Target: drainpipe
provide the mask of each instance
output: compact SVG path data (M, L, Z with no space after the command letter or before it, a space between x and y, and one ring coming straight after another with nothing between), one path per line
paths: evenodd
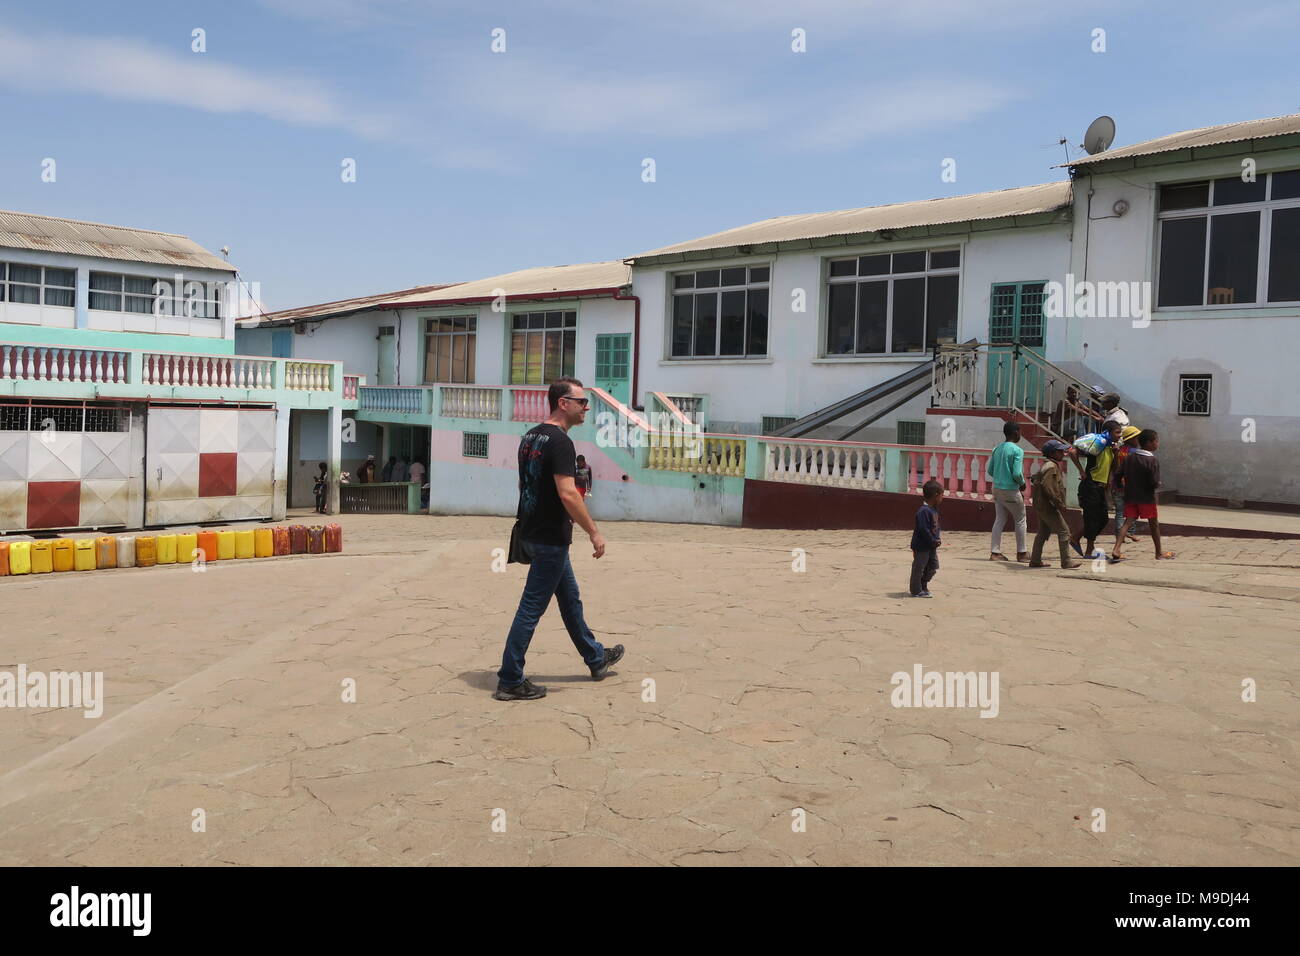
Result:
M636 403L639 393L639 364L640 342L640 319L641 305L639 296L622 294L617 290L612 297L616 300L627 301L634 301L634 336L632 352L632 379L631 408L636 411L644 411L644 407Z

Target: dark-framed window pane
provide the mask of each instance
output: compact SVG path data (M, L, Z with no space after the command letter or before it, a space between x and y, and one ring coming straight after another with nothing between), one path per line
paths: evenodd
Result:
M1272 184L1271 198L1276 200L1300 198L1300 170L1290 170L1271 174Z
M671 354L675 357L688 357L691 353L691 339L693 324L693 312L694 296L689 294L674 295L673 308L673 320L671 346Z
M1300 208L1276 209L1272 213L1272 233L1269 257L1268 301L1277 302L1300 301Z
M1206 208L1209 203L1209 182L1198 182L1185 184L1160 186L1159 211L1165 211Z
M745 351L745 328L746 292L742 290L723 292L721 296L721 311L720 318L721 332L720 355L743 355Z
M69 307L74 306L74 290L62 288L47 288L44 291L44 300L46 305Z
M885 281L858 283L858 302L856 351L860 354L884 353L886 349L886 338L888 326L888 305L889 283Z
M526 332L527 340L526 380L528 384L542 384L543 362L545 347L545 331L533 331Z
M110 274L91 271L89 278L89 286L90 290L113 291L120 292L122 289L122 275Z
M751 267L749 270L749 281L752 283L764 283L770 281L770 267L765 266L763 267Z
M545 313L530 313L528 316L528 323L527 327L531 330L544 328L545 324Z
M902 273L923 272L926 267L926 252L921 252L902 253L894 254L892 271L896 274Z
M957 268L960 264L960 250L956 249L949 250L935 251L930 253L930 269Z
M748 355L767 355L767 340L769 293L767 289L750 289L748 293L748 312L747 335L745 350Z
M121 296L109 293L99 292L90 292L89 297L89 308L94 310L115 311L121 311Z
M1209 268L1207 278L1207 302L1212 304L1241 303L1255 303L1256 297L1258 271L1260 212L1247 212L1211 217Z
M1202 305L1204 300L1203 282L1205 259L1206 216L1193 218L1168 220L1161 223L1158 306Z
M682 289L693 288L695 283L695 278L694 273L686 273L674 276L674 289Z
M894 279L893 300L893 330L891 351L896 353L921 351L924 347L925 337L925 297L926 279L922 278Z
M854 352L854 335L857 283L836 283L829 286L826 354L847 354Z
M16 303L40 304L41 290L39 285L25 285L10 283L9 288L9 300Z
M1264 201L1267 186L1266 177L1258 176L1254 182L1244 182L1239 176L1214 180L1214 205L1217 206Z
M125 292L140 295L152 295L157 294L155 286L156 282L167 280L156 280L150 277L134 276L123 276L123 288ZM173 294L178 294L183 291L179 289L172 289Z
M719 269L701 271L696 273L696 288L715 288L719 285L720 275Z
M513 329L518 330L525 329L527 328L528 320L526 315L514 315L512 317Z
M887 275L890 271L890 256L886 254L863 256L858 259L858 275L865 276Z
M727 286L744 285L746 280L746 269L742 267L740 268L731 268L721 270L721 286Z
M565 328L576 328L576 311L564 312L564 319L563 324Z
M562 332L563 340L563 375L575 375L576 329L567 329Z
M698 356L713 356L717 354L717 325L718 293L696 294L694 340L693 355Z
M954 275L932 276L927 279L926 324L926 346L931 349L937 345L950 344L956 342L958 309L958 276Z
M563 374L562 336L562 332L547 332L545 336L545 350L544 359L543 382L552 382Z
M165 310L170 309L170 314L175 315L184 314L177 310L174 300L159 300L152 297L126 295L125 300L125 312L139 314L152 314L155 309L155 302L164 302L162 314L169 314Z
M856 274L857 260L834 260L830 262L830 266L829 273L832 278L839 277L852 276Z
M526 372L526 333L518 332L512 335L511 348L511 385L525 384Z

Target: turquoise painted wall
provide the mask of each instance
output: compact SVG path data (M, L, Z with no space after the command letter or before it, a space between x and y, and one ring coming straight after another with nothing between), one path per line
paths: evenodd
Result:
M136 350L221 355L236 354L234 340L181 335L100 331L85 329L67 329L11 323L0 323L0 343L25 343L108 350Z

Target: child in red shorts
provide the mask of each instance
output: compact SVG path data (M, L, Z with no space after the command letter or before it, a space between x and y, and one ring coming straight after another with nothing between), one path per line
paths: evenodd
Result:
M1154 453L1159 447L1158 432L1147 428L1138 435L1138 447L1129 450L1124 462L1124 521L1118 533L1111 560L1117 562L1122 560L1121 547L1130 528L1139 520L1148 520L1157 559L1171 559L1175 557L1175 553L1162 550L1156 500L1156 492L1160 485L1160 465Z

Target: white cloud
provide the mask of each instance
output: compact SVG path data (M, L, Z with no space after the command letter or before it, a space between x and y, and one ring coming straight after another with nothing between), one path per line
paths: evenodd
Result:
M381 139L389 135L397 124L390 118L345 104L335 91L312 79L253 70L220 62L208 54L177 55L129 38L58 35L21 35L9 30L0 30L0 84L44 93L59 92L83 93L116 99L187 107L213 113L251 113L298 125L340 128L368 138Z
M786 128L786 143L795 148L821 149L846 147L878 137L894 136L958 125L978 119L1023 98L1023 94L1001 85L971 78L950 78L907 82L902 84L874 86L852 92L842 91L830 109L792 121Z

